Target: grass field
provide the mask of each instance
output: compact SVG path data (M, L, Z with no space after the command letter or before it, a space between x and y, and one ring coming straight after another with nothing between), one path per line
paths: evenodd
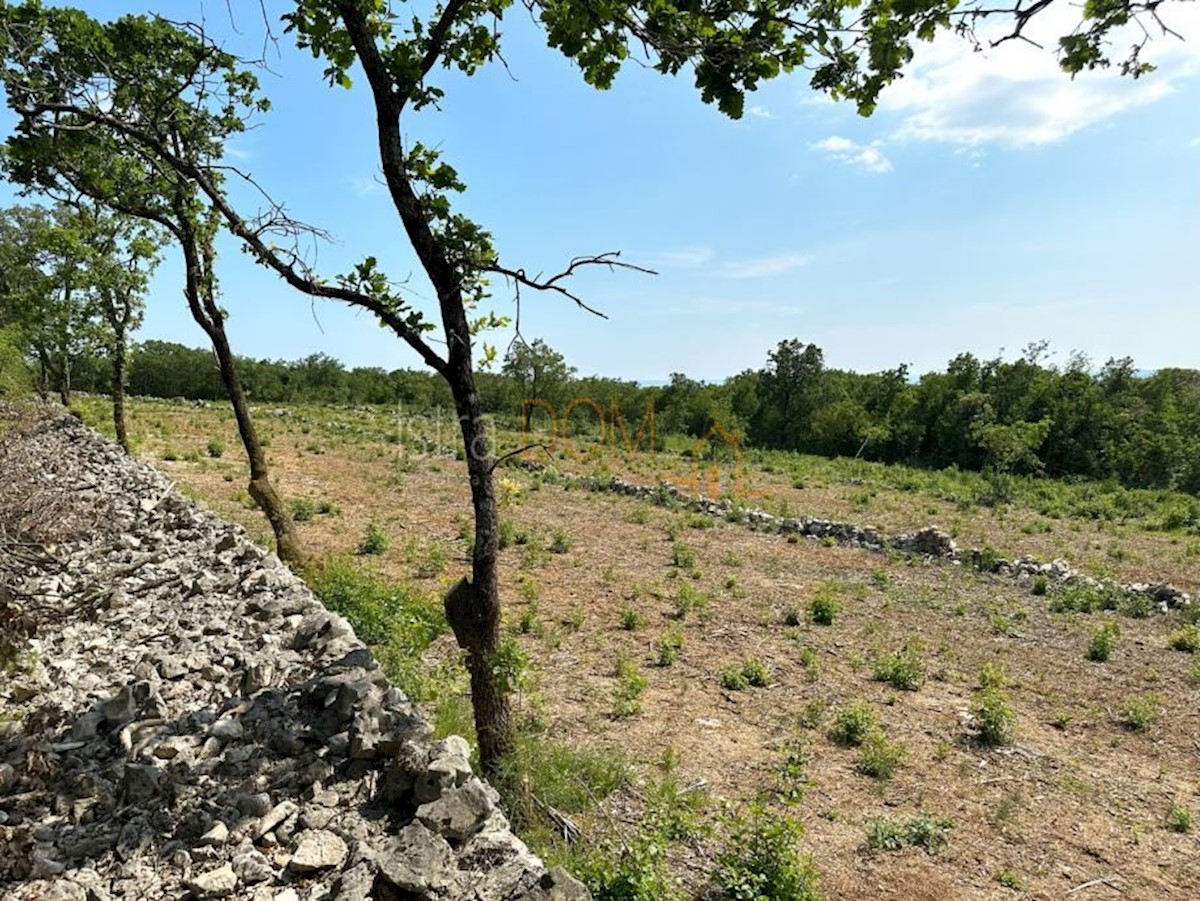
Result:
M762 849L793 838L762 823L800 823L799 847L816 865L822 897L916 899L1066 897L1159 899L1200 897L1194 815L1200 812L1200 630L1186 616L1140 610L1074 612L1057 590L952 565L757 532L741 525L564 484L548 475L505 466L500 474L503 584L512 678L526 730L520 776L529 788L514 813L531 842L621 898L695 896L716 876L729 898L762 863L729 856L726 835ZM329 603L347 612L400 684L425 702L438 731L470 731L457 650L438 619L439 592L465 573L471 523L463 462L418 448L455 444L450 424L378 410L300 407L257 410L276 478L310 550L328 562L310 580ZM889 535L937 523L966 546L990 547L1007 556L1063 557L1096 577L1200 587L1196 497L1020 479L1003 486L1009 504L980 503L997 487L974 475L753 452L724 462L712 481L763 510L876 525ZM170 474L180 487L267 542L268 529L245 492L245 462L227 409L135 401L130 429L141 455ZM579 440L527 453L573 474L612 474L649 484L662 477L684 484L697 473L679 440L654 457ZM569 816L585 837L570 850L555 837L543 804ZM84 417L103 428L110 410L102 399L82 399ZM499 429L500 451L522 447L522 435Z

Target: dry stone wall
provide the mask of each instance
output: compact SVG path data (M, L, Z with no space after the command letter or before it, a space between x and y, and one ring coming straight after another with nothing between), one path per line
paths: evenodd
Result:
M510 830L493 789L472 774L465 740L434 741L413 704L387 681L346 620L325 610L298 578L231 526L177 493L161 472L123 456L116 447L68 416L43 422L22 440L48 467L41 477L105 514L85 533L65 541L22 569L12 591L35 600L49 621L33 640L26 664L0 681L0 897L9 901L85 901L236 898L270 901L458 899L477 901L573 901L590 895L564 871L547 869Z

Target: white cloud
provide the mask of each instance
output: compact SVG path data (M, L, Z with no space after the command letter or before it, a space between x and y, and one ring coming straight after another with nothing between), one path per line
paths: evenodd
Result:
M355 176L348 180L356 197L365 197L382 190L384 186L378 176L369 177L359 176Z
M766 119L775 119L779 117L766 108L760 105L752 105L746 111L747 114L754 117Z
M704 246L692 246L676 250L652 252L643 255L642 260L647 266L663 268L695 268L703 265L713 259L715 254L712 248Z
M760 278L782 274L809 264L812 260L810 255L794 251L763 257L724 263L723 272L729 278Z
M812 144L813 149L824 153L830 158L857 167L874 174L884 174L893 170L893 164L882 151L883 141L874 141L869 144L860 144L844 137L834 135Z
M989 144L1018 148L1049 144L1133 108L1157 101L1176 90L1177 81L1200 73L1200 43L1158 35L1143 49L1142 60L1156 64L1157 70L1135 81L1120 75L1116 68L1086 72L1072 79L1060 69L1053 50L1059 36L1071 32L1081 13L1076 5L1056 4L1034 18L1025 32L1043 48L1015 40L990 49L987 42L1002 34L1003 24L979 30L984 50L976 53L968 42L951 33L943 33L930 44L920 46L904 77L884 91L878 108L903 117L893 138L942 142L974 147ZM1163 18L1181 33L1195 35L1200 29L1200 9L1172 5ZM1110 50L1117 55L1137 40L1137 35L1113 34Z

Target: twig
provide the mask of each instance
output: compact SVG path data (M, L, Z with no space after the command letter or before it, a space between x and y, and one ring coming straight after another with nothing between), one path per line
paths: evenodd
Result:
M539 448L546 452L549 457L550 452L546 444L536 443L527 445L523 447L503 455L495 460L489 469L489 472L493 472L503 461L521 454L528 450Z
M1081 884L1067 891L1066 895L1071 895L1075 893L1097 885L1103 884L1108 886L1119 892L1123 892L1120 886L1113 881L1113 877L1100 877Z

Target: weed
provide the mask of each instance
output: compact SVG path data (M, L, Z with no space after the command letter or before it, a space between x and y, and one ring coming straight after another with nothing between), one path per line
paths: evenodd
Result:
M1109 660L1115 647L1120 630L1116 622L1109 622L1102 625L1093 633L1086 652L1087 659L1096 662L1105 662Z
M878 730L878 718L872 707L864 702L856 701L839 710L835 717L834 723L829 732L829 739L842 746L860 746L868 736Z
M1168 645L1172 649L1188 653L1195 653L1200 651L1200 624L1194 623L1188 623L1172 632L1168 638Z
M533 603L537 601L539 594L537 579L528 573L522 573L518 578L518 585L522 598L529 603Z
M637 631L643 624L643 617L634 607L627 605L620 610L620 619L621 627L627 631Z
M672 562L675 567L687 571L694 570L696 566L696 555L694 550L686 544L677 540L673 543L672 552Z
M804 669L807 677L810 682L815 682L819 678L820 672L818 660L818 651L813 647L807 646L800 649L797 658L798 661Z
M524 689L528 683L528 657L519 644L510 637L506 636L501 639L500 645L487 661L493 677L497 691L504 695L514 694Z
M498 532L498 549L504 550L516 543L517 527L511 520L503 520L499 523ZM473 547L473 541L468 542L468 548Z
M984 663L980 671L978 683L981 689L1003 689L1007 687L1009 680L1002 664L988 661Z
M1159 698L1154 695L1145 695L1127 700L1121 707L1118 713L1118 719L1122 726L1131 731L1142 733L1147 732L1157 720L1161 705Z
M1023 891L1024 887L1023 882L1018 873L1006 867L997 871L993 876L994 881L1003 886L1018 891Z
M746 812L726 817L721 824L721 831L728 837L717 857L713 879L720 891L719 901L819 901L817 872L811 860L798 852L798 842L803 829L794 819L772 812L762 802L752 804Z
M679 586L672 600L675 617L680 620L684 620L689 613L695 613L702 619L707 618L710 606L710 600L708 595L688 583L684 583Z
M621 656L617 661L615 672L617 683L614 692L613 716L617 718L626 718L634 715L642 709L642 696L648 685L648 679L641 674L634 662L627 657Z
M387 535L375 521L371 521L367 525L363 540L359 545L356 552L361 555L382 555L390 548L390 541Z
M1031 590L1032 594L1038 596L1046 596L1049 586L1049 582L1048 577L1044 574L1038 574L1032 579Z
M802 625L803 621L803 615L799 608L792 606L788 606L785 610L783 616L783 624L790 627L796 627Z
M735 666L724 669L720 677L720 683L723 688L730 691L738 691L745 690L748 686L748 682L740 667Z
M922 848L929 854L933 854L944 848L948 840L948 835L954 826L951 819L934 817L923 813L905 822L900 822L887 817L874 818L868 821L866 828L868 849L872 850L897 851L909 846Z
M753 687L765 687L769 686L771 681L768 669L763 661L758 658L749 658L742 664L742 673L745 677L748 684Z
M825 626L832 625L841 607L836 595L835 590L831 587L827 585L820 587L810 604L810 617L813 623Z
M910 641L900 650L883 656L874 661L873 680L890 683L896 689L914 691L920 688L925 682L925 668L919 644Z
M564 530L555 530L552 536L550 547L550 551L555 554L565 554L570 550L573 544L573 539Z
M986 747L999 747L1011 744L1013 740L1015 723L1015 714L1009 702L1007 692L1001 687L982 688L976 695L972 710L975 734L979 743Z
M297 522L303 522L311 520L317 515L317 504L311 499L302 497L292 499L289 505L292 519Z
M416 563L415 574L418 578L427 579L435 578L445 572L448 564L447 552L441 543L433 542L426 546Z
M1166 827L1172 831L1180 833L1185 833L1190 831L1192 824L1192 814L1189 809L1173 802L1168 811L1166 818Z
M643 503L636 506L631 512L628 517L628 521L635 524L646 524L650 518L652 510L649 505Z
M535 632L540 631L541 627L537 617L537 607L532 605L522 612L517 624L517 631L522 634L529 634Z
M693 514L686 518L686 527L699 530L709 529L715 527L715 521L711 517L700 514Z
M677 627L668 629L656 644L657 655L656 662L659 667L669 667L678 661L683 645L683 632Z
M220 441L214 440L210 440L208 443L206 448L208 456L212 458L219 458L223 456L225 450L224 446Z
M876 731L868 734L861 744L860 756L858 768L863 774L882 780L890 779L896 769L903 761L907 753L903 745L887 741L881 733Z

